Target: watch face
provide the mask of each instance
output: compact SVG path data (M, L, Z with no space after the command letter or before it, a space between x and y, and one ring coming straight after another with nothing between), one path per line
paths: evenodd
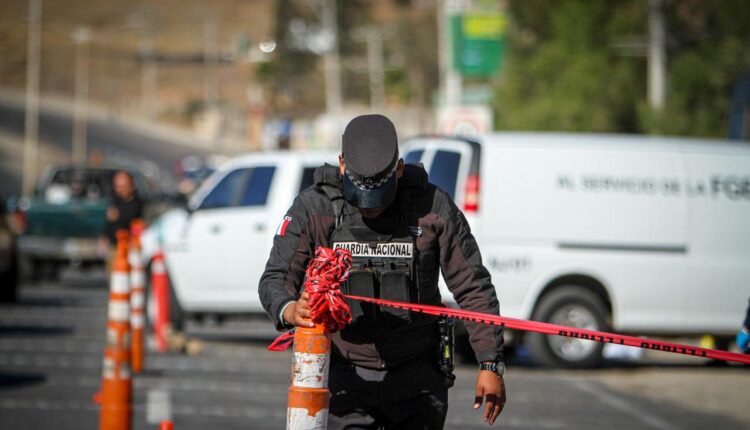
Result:
M494 371L500 376L503 376L505 371L505 367L504 363L494 363L494 367L495 367Z

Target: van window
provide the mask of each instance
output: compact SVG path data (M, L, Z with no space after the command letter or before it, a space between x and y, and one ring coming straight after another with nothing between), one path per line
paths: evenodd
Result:
M424 152L424 150L414 150L416 151L411 151L407 153L404 157L404 162L407 163L417 163L421 162L421 159Z
M237 169L226 175L211 191L202 202L198 209L209 209L222 208L231 206L244 179L249 169Z
M248 172L246 184L240 200L240 206L261 206L266 204L275 171L275 166L259 166Z
M435 154L429 173L429 181L448 193L452 199L454 198L461 155L460 153L442 150L438 150Z
M300 183L299 189L298 191L300 192L313 185L314 183L314 173L316 169L315 167L307 167L303 169L302 176Z

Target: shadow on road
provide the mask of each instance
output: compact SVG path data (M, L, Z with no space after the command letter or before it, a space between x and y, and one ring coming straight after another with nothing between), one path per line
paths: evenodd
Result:
M0 337L11 337L20 336L24 337L29 336L47 336L52 335L57 336L68 335L72 334L74 330L73 327L67 326L41 326L22 324L16 324L6 325L0 324Z

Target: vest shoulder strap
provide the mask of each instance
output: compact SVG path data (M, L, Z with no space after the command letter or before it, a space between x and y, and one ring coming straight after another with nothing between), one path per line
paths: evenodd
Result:
M341 189L341 179L339 167L326 164L315 170L313 177L316 190L324 194L330 202L333 210L333 214L336 218L336 228L340 223L343 215L344 201L343 195Z

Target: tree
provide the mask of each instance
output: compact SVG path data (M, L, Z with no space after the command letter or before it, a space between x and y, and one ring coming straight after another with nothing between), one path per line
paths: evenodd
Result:
M750 67L750 52L746 40L750 30L750 20L737 18L747 15L748 5L741 0L718 1L678 0L666 2L668 50L668 83L666 107L660 112L653 112L646 103L647 65L644 56L625 56L619 46L623 40L647 39L647 2L615 0L547 2L542 0L510 1L511 22L507 67L497 87L494 102L498 127L508 129L667 133L685 135L726 136L730 89L734 81Z

